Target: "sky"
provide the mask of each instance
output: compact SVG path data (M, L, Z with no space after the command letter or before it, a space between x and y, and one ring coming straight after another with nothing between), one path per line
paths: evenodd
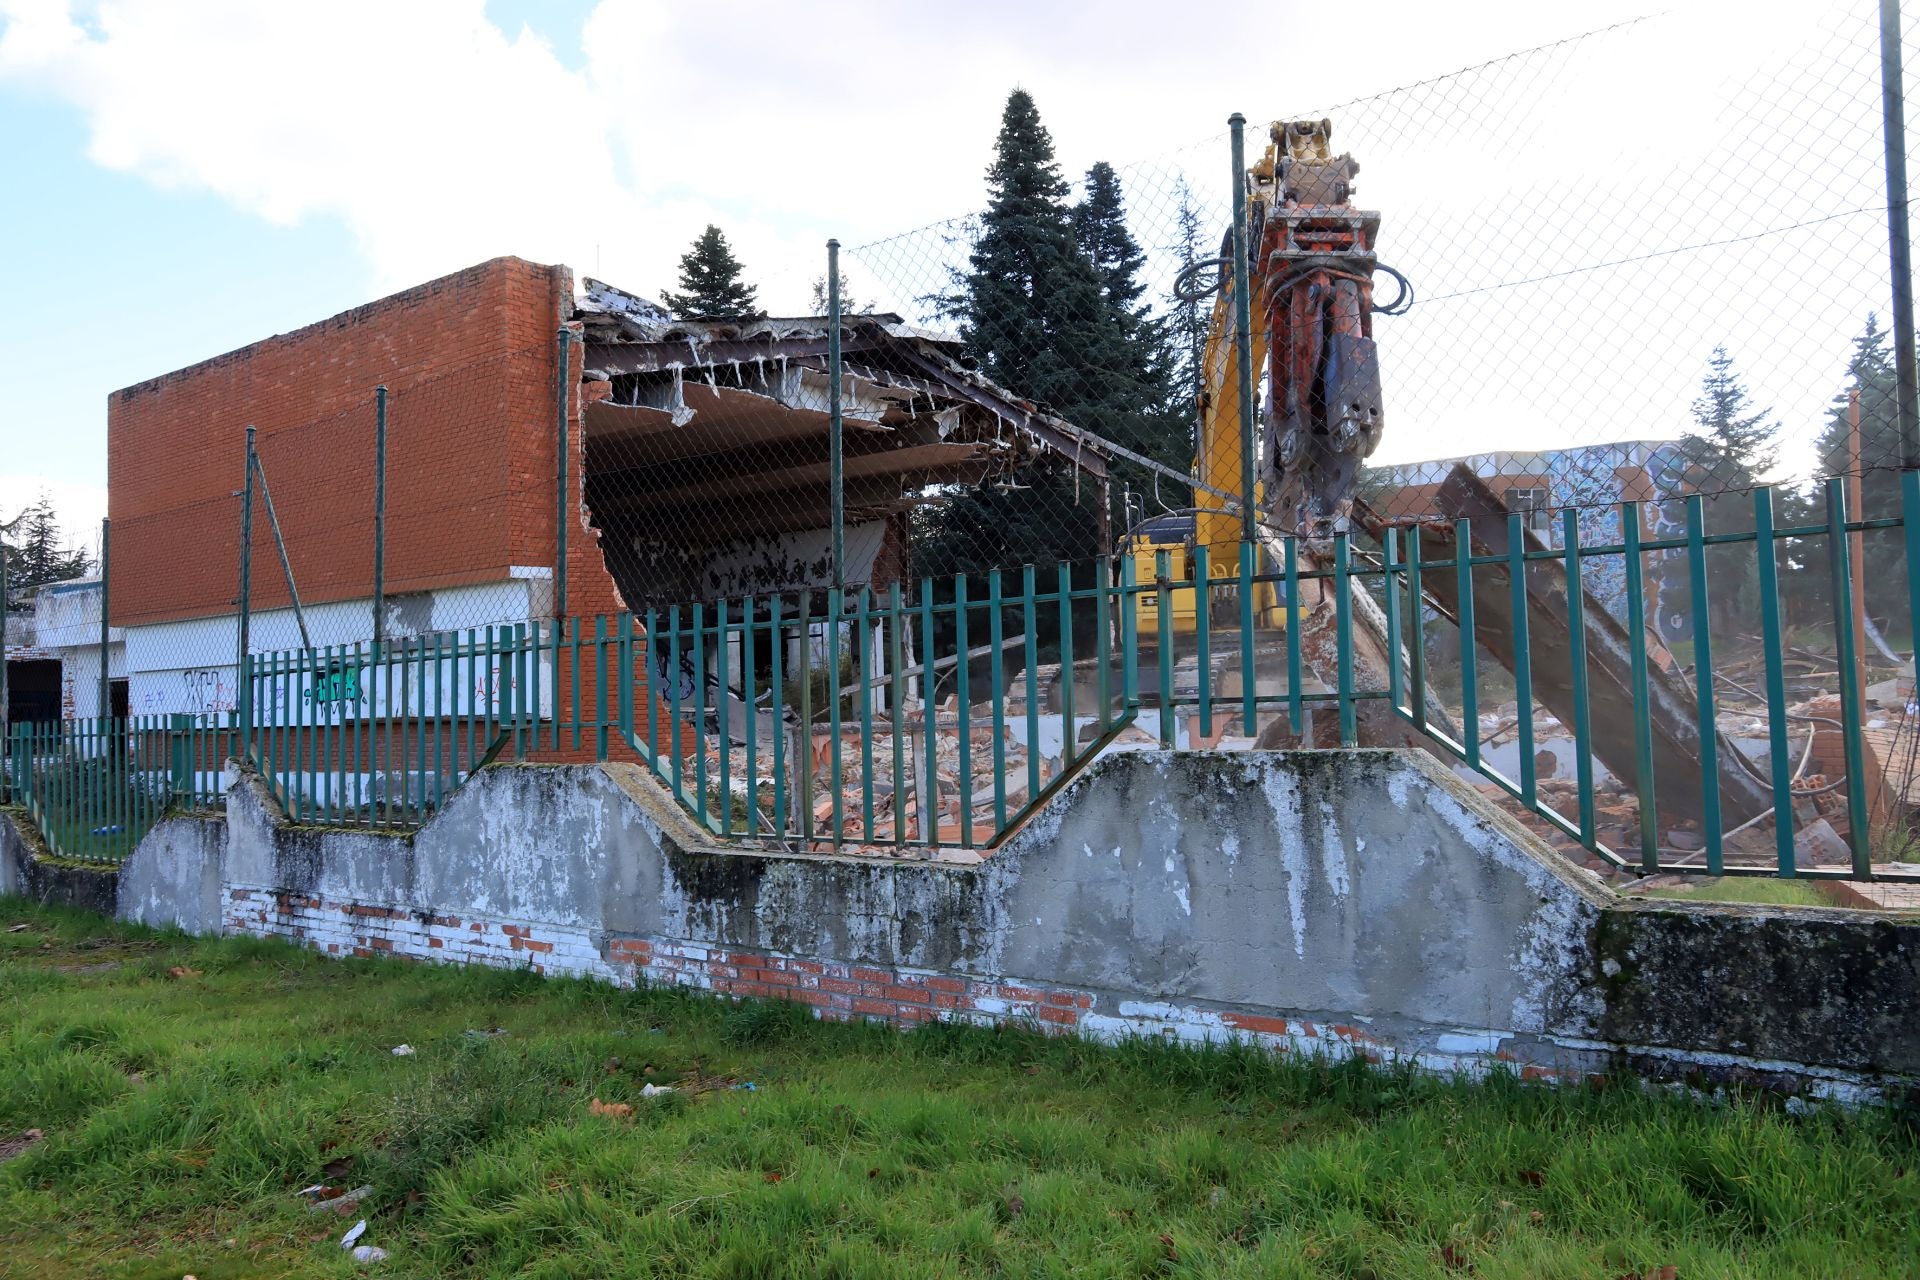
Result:
M1333 112L1336 141L1362 160L1360 203L1383 210L1382 255L1413 274L1426 300L1404 321L1379 320L1390 407L1381 460L1677 431L1706 351L1727 340L1790 428L1803 436L1831 393L1848 339L1886 287L1878 230L1871 3L1697 3L1543 54L1508 56L1642 16L1649 0L1371 2L1360 39L1351 7L1283 3L985 0L962 7L840 0L802 6L617 0L421 0L300 6L243 0L0 0L0 236L10 248L0 318L0 517L46 491L70 528L94 530L104 510L107 393L499 254L517 254L656 295L705 223L723 226L773 311L804 311L830 235L845 243L854 295L910 310L913 293L938 284L942 233L900 234L977 210L1001 105L1016 85L1033 93L1071 177L1098 158L1121 164L1142 240L1159 247L1178 178L1206 199L1225 184L1225 119Z

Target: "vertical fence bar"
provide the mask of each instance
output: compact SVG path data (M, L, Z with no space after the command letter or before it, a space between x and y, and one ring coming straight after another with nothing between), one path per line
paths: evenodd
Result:
M597 689L594 720L594 744L597 760L606 761L609 757L608 711L610 702L609 653L607 642L607 619L605 615L596 615L594 622L593 643ZM575 623L576 646L579 638L579 621ZM576 720L578 720L578 698L576 694ZM577 671L578 660L576 655L575 663Z
M663 776L660 757L659 714L660 696L653 675L660 652L657 613L652 605L646 610L644 643L646 652L645 669L647 677L645 685L647 732L646 753L649 766L657 778ZM631 733L635 720L632 704L634 693L634 660L637 647L632 632L632 616L630 612L622 614L621 627L622 652L619 671L620 709L623 731Z
M992 786L995 825L993 834L996 838L1005 829L1007 822L1005 751L1005 691L1003 653L1004 629L1001 571L996 568L989 572L989 639L990 719L993 736L991 752L993 777Z
M1156 552L1155 561L1157 612L1157 695L1159 706L1159 738L1162 746L1171 747L1175 741L1173 675L1173 639L1170 573L1170 552L1164 549Z
M1284 541L1283 551L1286 597L1282 618L1286 631L1287 653L1289 729L1296 739L1304 734L1305 716L1302 685L1304 677L1298 625L1300 617L1299 595L1300 587L1297 540L1293 534L1287 534ZM1243 640L1243 680L1250 679L1251 672L1244 669L1248 664L1245 645ZM1246 579L1246 553L1242 553L1242 579ZM1249 726L1246 731L1252 737L1252 730Z
M581 632L584 619L574 618L571 625L568 664L570 676L570 747L577 752L581 746L583 723L581 695L582 685L580 666ZM597 714L604 706L604 697L596 703L596 720L601 717ZM604 624L604 615L596 615L596 624ZM563 633L568 629L564 621L561 625ZM604 751L600 757L604 760Z
M1100 731L1103 737L1112 724L1111 653L1112 632L1111 613L1112 568L1110 559L1103 555L1094 563L1094 598L1095 610L1097 711Z
M908 837L906 808L907 780L905 765L905 726L904 617L898 580L889 584L886 630L889 648L890 717L892 742L892 818L896 846L904 847Z
M1212 738L1212 708L1210 618L1210 569L1208 548L1203 544L1196 544L1193 551L1192 565L1193 593L1195 613L1196 693L1198 705L1198 732L1204 738Z
M873 842L875 797L874 780L872 696L874 676L873 668L871 599L868 585L863 585L858 589L857 620L855 626L860 648L859 668L859 711L861 726L861 752L862 842Z
M741 662L744 751L744 765L747 799L746 835L750 838L758 834L761 823L759 805L760 788L758 767L757 660L756 630L757 607L753 596L747 595L742 602L742 657Z
M1062 765L1063 771L1070 767L1077 753L1077 727L1075 715L1075 652L1072 609L1071 566L1063 560L1058 566L1058 593L1061 664L1061 692L1063 732Z
M828 610L826 637L828 649L825 686L828 699L830 816L831 828L829 838L836 850L844 840L843 747L841 730L840 635L844 603L842 588L836 586L828 589Z
M1537 799L1530 641L1529 598L1527 587L1526 532L1523 516L1516 513L1509 515L1508 538L1508 567L1515 662L1515 681L1521 798L1524 806L1533 807Z
M954 597L956 670L955 678L958 724L957 743L958 755L957 768L958 796L961 842L963 848L973 848L973 795L971 771L971 727L968 649L968 599L966 574L955 575Z
M1032 804L1040 794L1042 755L1039 736L1040 698L1037 682L1037 634L1036 630L1037 586L1034 565L1026 564L1022 570L1023 647L1025 668L1025 706L1028 780L1027 803ZM1130 628L1123 623L1125 661L1129 662L1137 647ZM1130 556L1122 561L1123 583L1131 563ZM1122 612L1126 613L1128 597L1122 596Z
M731 726L727 709L729 696L728 665L729 638L728 634L729 612L725 598L715 601L715 655L716 687L714 699L718 774L717 782L722 835L730 837L732 833L732 796L730 788Z
M1121 558L1121 627L1125 641L1122 654L1122 701L1126 712L1130 717L1138 706L1137 631L1137 589L1133 556L1129 554ZM1033 626L1031 612L1028 621L1029 633Z
M940 807L937 750L937 723L933 596L932 578L921 580L920 604L922 637L923 723L926 773L926 788L921 801L921 836L929 845L939 842L938 816Z
M1477 679L1477 638L1471 546L1471 526L1469 521L1462 519L1456 522L1455 536L1456 586L1458 597L1458 624L1462 665L1462 737L1467 766L1478 769L1480 763L1480 734Z
M702 825L712 830L711 798L708 793L708 774L706 760L706 611L703 603L696 602L691 605L692 681L692 704L691 715L694 733L694 769L696 806Z
M1427 729L1426 692L1426 658L1424 641L1425 605L1421 574L1423 552L1420 526L1416 524L1408 529L1407 575L1409 640L1408 645L1409 677L1412 723L1423 732Z
M1404 679L1400 657L1402 650L1402 620L1399 542L1399 530L1389 526L1383 533L1383 595L1387 634L1389 705L1397 714L1403 710Z
M1709 874L1722 874L1722 831L1717 754L1718 747L1710 621L1710 594L1705 560L1704 501L1697 493L1687 499L1686 535L1693 622L1693 644L1702 795L1703 833Z
M1239 545L1239 570L1238 597L1240 620L1240 647L1242 695L1241 715L1243 736L1252 739L1258 736L1257 679L1255 652L1256 626L1255 578L1257 547L1250 531ZM1244 524L1250 529L1252 520L1250 511Z
M1591 848L1594 838L1594 805L1588 679L1588 661L1584 619L1584 594L1577 511L1569 507L1563 511L1564 559L1567 587L1570 669L1573 686L1574 720L1579 837L1583 845Z
M1848 516L1845 477L1830 477L1826 482L1827 538L1840 683L1844 749L1847 773L1846 790L1853 873L1860 878L1871 878L1871 838L1861 721L1862 695L1856 663L1857 639L1854 633L1854 610L1850 542L1846 528Z
M770 724L774 737L772 751L774 824L777 834L785 835L788 825L786 758L788 749L788 734L785 715L785 691L784 670L785 650L781 619L782 597L776 593L768 598L770 662L769 695L771 713Z
M1658 820L1651 719L1640 522L1638 504L1630 501L1621 503L1628 633L1630 641L1631 680L1634 711L1634 739L1642 871L1651 874L1658 870Z
M681 734L681 664L680 660L681 622L680 606L674 603L668 611L669 649L668 685L669 711L668 720L671 784L675 796L685 805L686 799L683 783L683 762L680 748Z
M1343 747L1355 747L1358 741L1352 644L1352 579L1350 535L1342 531L1335 538L1337 656L1337 687L1340 742Z
M1756 566L1758 575L1768 714L1770 770L1773 799L1777 867L1780 877L1791 878L1797 874L1792 791L1792 771L1784 678L1784 656L1771 488L1756 488L1753 492Z

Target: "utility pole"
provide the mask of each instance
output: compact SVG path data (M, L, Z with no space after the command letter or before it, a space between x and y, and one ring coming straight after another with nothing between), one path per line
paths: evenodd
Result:
M1920 469L1920 372L1916 371L1914 315L1905 144L1902 32L1900 0L1880 0L1883 109L1889 255L1892 280L1893 332L1897 390L1897 408L1903 468Z

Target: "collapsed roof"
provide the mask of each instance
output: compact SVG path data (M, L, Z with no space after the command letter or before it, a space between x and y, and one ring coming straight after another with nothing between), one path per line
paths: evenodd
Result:
M610 386L584 410L587 496L598 524L641 543L711 547L825 527L829 520L827 318L675 319L656 303L588 278L576 314L585 331L585 379ZM1046 460L1104 479L1108 461L1105 443L967 368L958 341L908 325L896 314L842 317L844 494L848 523L880 519L939 497L946 487L982 483Z

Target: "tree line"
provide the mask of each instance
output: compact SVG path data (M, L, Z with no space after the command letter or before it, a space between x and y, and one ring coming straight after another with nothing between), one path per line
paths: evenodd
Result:
M987 205L975 220L966 264L930 302L956 325L969 361L994 382L1071 422L1185 474L1192 462L1194 412L1205 323L1199 303L1147 298L1146 256L1130 227L1121 176L1107 161L1091 165L1076 188L1061 173L1052 139L1029 92L1016 88L1005 103L987 180ZM1079 474L1072 458L1053 458L1013 475L997 475L915 512L914 573L938 575L1092 559L1106 549L1099 544L1101 492ZM719 227L708 225L681 259L677 288L662 292L667 307L680 316L737 319L759 316L757 293ZM1173 248L1183 266L1201 257L1199 215L1183 186L1177 225L1182 241ZM1154 489L1151 471L1123 462L1113 466L1109 500L1117 503L1123 485ZM814 282L814 306L826 310L825 276ZM858 311L842 280L843 309ZM1126 518L1118 509L1105 513L1112 523ZM1184 502L1184 488L1167 503Z
M83 576L93 567L93 561L86 551L72 546L62 528L50 498L45 493L8 521L0 522L0 554L4 555L6 593L10 601L46 584Z

